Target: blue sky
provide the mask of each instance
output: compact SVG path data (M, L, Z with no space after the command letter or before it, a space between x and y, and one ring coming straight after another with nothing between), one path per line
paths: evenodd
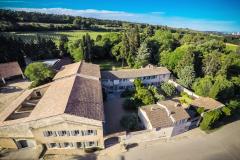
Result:
M240 0L39 0L0 0L0 8L9 8L17 10L36 11L47 13L66 14L105 19L112 19L125 20L135 22L140 22L154 24L167 25L172 27L189 28L199 30L224 31L240 31Z

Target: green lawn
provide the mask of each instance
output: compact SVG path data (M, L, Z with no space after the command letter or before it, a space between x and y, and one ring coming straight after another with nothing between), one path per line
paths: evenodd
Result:
M129 68L125 63L123 67L122 68L122 64L123 63L112 60L100 60L98 61L97 61L92 62L99 65L101 70L114 70L123 69L127 69Z
M65 35L70 39L68 40L73 41L77 39L81 39L84 34L89 33L92 39L96 39L97 35L103 35L111 32L99 32L95 31L79 30L74 30L70 31L53 31L35 32L13 32L8 33L6 32L1 34L3 34L7 35L7 34L11 35L15 35L23 39L24 40L32 39L36 38L37 35L44 38L49 38L53 40L57 43L58 43L58 39L59 39L61 35Z
M226 48L231 51L236 52L237 48L240 47L240 46L234 44L228 43L226 43Z

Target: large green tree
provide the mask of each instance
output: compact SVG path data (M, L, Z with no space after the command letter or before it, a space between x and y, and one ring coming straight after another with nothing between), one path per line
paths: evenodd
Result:
M161 84L161 90L165 92L164 93L168 96L172 96L176 93L176 89L174 85L170 83L166 82L165 82Z
M191 88L192 85L195 79L195 72L193 66L185 66L184 68L180 70L177 74L178 74L178 78L177 81L183 86L187 88Z
M221 110L212 110L214 111L207 112L204 114L203 119L200 125L200 128L203 130L207 130L212 129L212 128L214 125L219 119L222 114Z
M215 76L218 71L220 70L221 66L221 60L220 58L221 54L217 52L213 52L213 53L208 54L204 56L203 61L203 71L205 75Z
M205 97L209 96L210 91L213 85L214 81L213 77L209 76L205 76L204 78L201 78L194 82L193 86L192 87L196 94L200 95L201 96L207 96Z
M149 52L149 48L148 50L147 45L146 43L142 43L139 49L138 50L136 58L135 67L138 68L146 66L149 62L150 53Z
M32 63L27 66L24 72L24 73L26 76L28 78L33 82L32 87L36 87L37 86L45 83L51 81L54 75L54 74L53 70L49 68L46 64L39 62L34 62L36 63Z
M225 101L233 97L234 95L234 85L231 81L227 80L225 76L222 76L220 75L216 77L215 80L214 84L211 89L209 93L209 96L213 98L215 98L221 101Z

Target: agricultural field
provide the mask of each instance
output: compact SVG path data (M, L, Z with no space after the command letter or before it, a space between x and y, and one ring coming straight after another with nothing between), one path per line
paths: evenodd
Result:
M69 39L69 41L74 41L74 40L82 38L83 35L87 33L89 33L92 39L96 39L97 35L103 35L108 33L110 32L99 32L95 31L81 30L73 30L69 31L53 31L35 32L6 32L0 33L1 34L7 36L15 36L20 38L26 41L31 40L36 38L36 36L43 37L41 38L51 39L56 43L58 43L58 41L61 35L66 35Z

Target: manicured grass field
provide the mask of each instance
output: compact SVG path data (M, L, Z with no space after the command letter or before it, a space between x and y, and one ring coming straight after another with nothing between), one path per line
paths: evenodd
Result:
M236 52L237 48L240 47L240 46L234 44L228 43L226 43L226 47L228 50Z
M4 33L2 34L16 35L18 37L22 38L23 40L27 40L36 38L37 35L43 38L48 38L54 40L57 44L61 35L66 35L69 39L69 41L73 41L77 39L81 39L84 34L89 33L92 39L96 39L97 35L103 35L111 32L99 32L95 31L81 30L72 30L70 31L53 31L35 32L16 32Z

